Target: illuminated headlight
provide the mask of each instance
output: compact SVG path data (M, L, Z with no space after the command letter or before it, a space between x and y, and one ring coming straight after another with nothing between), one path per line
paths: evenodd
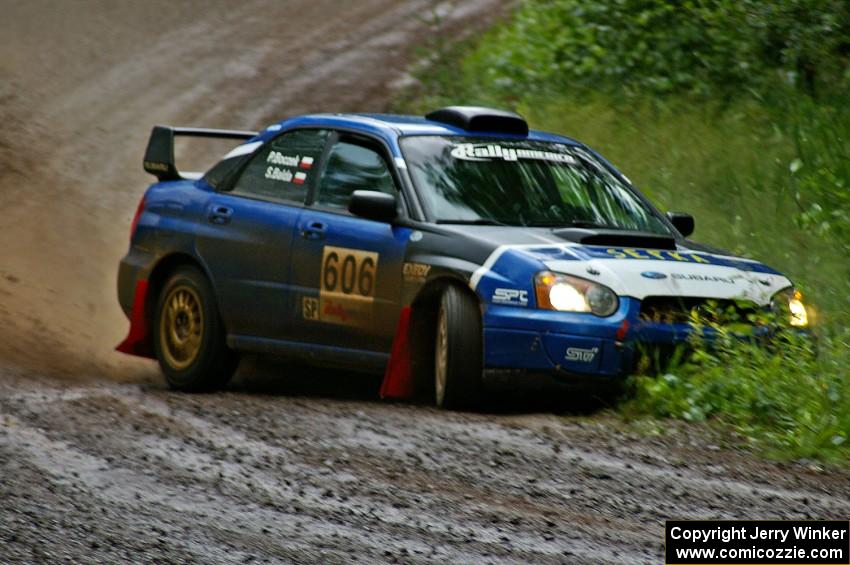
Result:
M538 308L572 312L586 312L602 317L609 316L618 310L619 303L618 297L611 289L588 280L561 274L549 272L541 272L535 278L535 286Z
M797 290L793 288L787 288L774 295L771 302L772 311L783 315L787 315L790 325L796 327L805 327L809 325L808 316L806 308L803 302L802 294Z

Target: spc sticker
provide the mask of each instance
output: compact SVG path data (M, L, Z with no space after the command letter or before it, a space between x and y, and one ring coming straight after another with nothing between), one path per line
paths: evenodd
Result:
M330 246L325 246L323 250L320 286L318 316L321 321L338 324L364 327L371 324L379 256L376 252Z
M496 288L491 299L494 304L502 304L524 306L528 306L528 291L515 289Z

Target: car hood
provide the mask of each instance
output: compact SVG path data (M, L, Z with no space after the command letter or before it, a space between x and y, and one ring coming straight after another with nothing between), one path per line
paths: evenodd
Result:
M610 245L592 245L566 240L547 230L475 226L475 236L485 239L493 245L493 250L472 277L470 284L486 298L499 287L533 291L531 282L536 273L544 270L576 276L605 285L619 295L641 299L651 296L667 296L749 300L761 305L767 305L775 293L792 285L791 281L780 273L761 263L750 259L705 251L702 246L672 241L663 244L667 249L621 245L615 243L642 242L639 235L631 239L626 233L621 240L612 239Z

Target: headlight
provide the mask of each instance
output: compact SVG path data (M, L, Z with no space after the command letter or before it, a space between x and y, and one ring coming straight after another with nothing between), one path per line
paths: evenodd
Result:
M798 290L789 287L775 294L771 301L772 310L778 314L786 316L791 326L798 327L804 327L808 326L808 316L806 308L803 302L802 294Z
M619 303L617 295L609 288L587 280L567 275L548 272L541 272L535 276L535 288L538 307L544 309L574 312L588 312L601 317L610 316L618 309Z

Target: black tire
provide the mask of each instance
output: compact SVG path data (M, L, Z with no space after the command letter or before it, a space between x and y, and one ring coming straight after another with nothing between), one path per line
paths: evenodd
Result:
M434 351L434 382L436 405L451 410L475 408L479 403L482 386L483 356L483 343L481 313L477 300L456 286L449 286L443 293L440 301L436 324L436 341Z
M167 382L172 389L190 392L212 391L224 387L233 375L238 365L238 355L227 347L224 328L218 313L214 292L208 280L200 270L192 266L182 266L175 270L161 289L153 316L153 337L155 354Z

